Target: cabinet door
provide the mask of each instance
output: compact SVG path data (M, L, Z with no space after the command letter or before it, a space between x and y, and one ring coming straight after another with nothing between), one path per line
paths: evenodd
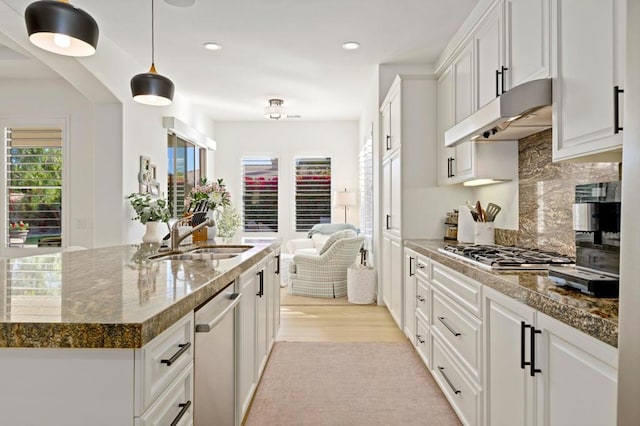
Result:
M382 225L384 230L391 230L391 210L392 176L391 161L389 157L383 161L382 168L382 204L383 218L382 216L383 223Z
M404 323L405 325L404 330L408 339L414 344L416 324L415 309L416 311L416 277L415 272L417 264L417 254L411 250L405 249L404 258Z
M473 92L474 88L473 81L473 43L468 43L459 55L454 61L452 65L454 85L454 116L456 124L468 117L473 111Z
M403 258L402 249L400 241L395 239L390 239L390 253L391 263L390 267L391 277L391 312L392 316L401 330L403 329L403 309L404 305L403 294L403 270L402 266Z
M256 377L260 377L267 361L267 313L268 287L267 272L264 263L259 266L259 270L255 273L256 275L255 285L253 294L254 294L256 317Z
M238 400L241 411L239 418L243 418L249 405L254 390L257 377L255 373L256 353L256 321L255 308L256 268L254 267L242 274L239 278L239 287L243 295L239 304L240 316L239 333L238 376Z
M401 131L401 94L399 90L396 96L392 100L390 106L390 126L391 140L390 142L392 150L400 147L402 138Z
M542 333L537 335L538 355L541 372L538 376L538 410L537 417L538 425L566 425L599 426L616 425L617 391L617 364L618 350L546 315L538 313L537 324Z
M530 327L522 329L522 322L529 326L535 324L535 310L517 302L510 298L485 287L485 297L484 301L485 317L484 327L485 333L485 356L486 372L485 376L486 402L486 425L493 425L534 426L535 411L535 378L530 376L529 366L522 367L523 358L527 363L530 359ZM524 331L524 341L522 331Z
M621 0L554 0L552 4L553 34L552 46L557 49L553 57L556 64L553 93L553 160L580 158L622 148L622 133L617 131L617 127L623 127L622 94L616 94L614 88L623 85L624 61L625 20L619 16L624 13L625 2ZM617 104L620 108L617 121L615 111Z
M388 152L392 150L391 131L391 106L388 102L384 107L381 113L382 129L382 145L383 143L382 151L383 155Z
M480 24L480 26L474 38L477 76L477 100L476 109L479 109L497 97L502 93L502 74L498 75L498 73L502 73L502 66L504 63L504 31L503 2L500 1L495 4Z
M401 206L402 199L401 172L401 168L400 151L397 151L391 158L390 164L391 166L391 182L390 184L391 190L390 212L391 210L390 229L399 234L401 230L401 216L402 211Z
M438 157L438 184L442 185L451 183L451 178L454 173L452 169L452 162L455 155L455 148L447 147L444 146L444 133L448 130L455 124L454 107L454 92L452 68L450 66L439 78L437 84L437 118L438 122L437 129L437 138L436 138Z
M507 36L509 56L507 73L503 77L507 88L514 87L528 81L550 77L550 46L549 42L550 34L550 0L507 0L507 15L508 19Z
M275 340L279 331L280 321L280 281L281 274L286 273L280 268L282 267L281 260L281 253L278 251L274 254L272 268L272 277L273 281L270 287L273 289L271 298L272 300L271 334L269 338L271 345Z
M453 182L460 182L473 177L475 172L475 159L476 141L468 141L456 146L453 164L453 172L454 176L452 178Z
M386 306L391 310L391 238L387 235L383 235L382 240L382 248L381 252L382 266L381 277L382 275L382 299Z

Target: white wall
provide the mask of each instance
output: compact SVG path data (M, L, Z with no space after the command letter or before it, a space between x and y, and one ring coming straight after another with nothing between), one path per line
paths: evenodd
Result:
M473 187L471 201L474 205L477 200L481 202L484 209L489 202L499 205L502 209L500 213L496 218L495 223L495 228L515 230L519 230L519 183L517 178L513 181L494 184L483 186Z
M273 156L279 158L279 235L250 233L250 236L262 235L276 236L285 241L291 238L305 237L306 233L296 233L294 229L295 223L293 198L294 190L294 174L293 162L295 157L306 156L326 156L332 158L332 191L347 189L351 191L358 191L358 175L359 129L357 121L306 122L278 121L267 121L263 122L217 122L215 127L216 135L215 139L218 146L215 160L216 178L224 178L232 197L232 204L241 211L241 157L246 156ZM344 223L344 209L334 207L332 211L332 223ZM358 207L348 209L347 221L357 226L359 222Z

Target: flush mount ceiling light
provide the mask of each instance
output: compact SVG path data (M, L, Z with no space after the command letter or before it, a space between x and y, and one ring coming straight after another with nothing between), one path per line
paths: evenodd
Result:
M360 47L360 43L353 41L349 41L342 44L342 48L346 50L355 50L359 48Z
M174 92L174 84L170 79L157 73L155 66L154 35L154 0L151 0L151 31L152 63L148 72L135 75L131 80L130 85L134 101L147 105L158 106L165 106L172 103Z
M283 100L273 98L275 99L269 99L269 106L265 107L264 113L265 117L273 119L278 119L282 118L285 114L285 109L283 105Z
M30 4L25 11L25 21L30 40L35 46L54 53L67 56L84 57L93 55L96 51L99 34L97 22L86 12L73 6L66 1L41 0Z
M207 42L203 44L203 47L208 50L213 50L215 51L220 50L222 49L222 45L212 42Z

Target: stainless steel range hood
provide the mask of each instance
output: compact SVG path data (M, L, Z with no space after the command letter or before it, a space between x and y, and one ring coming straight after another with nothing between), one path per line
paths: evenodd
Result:
M516 140L550 128L552 124L552 86L551 79L540 79L527 82L513 88L500 96L445 132L445 146L454 146L469 140L485 141L504 140Z

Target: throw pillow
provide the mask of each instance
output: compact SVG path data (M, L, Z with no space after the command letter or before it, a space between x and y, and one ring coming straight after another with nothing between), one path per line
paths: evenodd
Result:
M355 237L356 235L355 230L348 230L338 231L330 236L318 254L321 255L327 251L335 242L341 239Z

